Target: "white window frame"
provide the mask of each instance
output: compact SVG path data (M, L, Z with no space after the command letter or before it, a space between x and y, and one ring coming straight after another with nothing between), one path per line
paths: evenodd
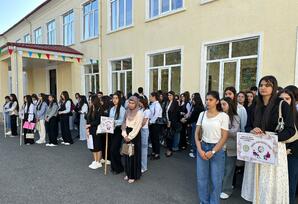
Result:
M57 43L56 28L56 22L54 18L53 20L49 21L46 26L47 26L47 43L51 45L53 45ZM49 29L49 25L53 23L54 25L54 29L50 30ZM50 40L50 36L51 38L51 43Z
M42 44L43 40L42 42L42 27L39 27L35 29L34 32L34 43L37 44ZM36 32L40 31L40 35L38 37L37 35L38 33ZM40 39L40 42L37 40Z
M219 62L222 61L222 63L220 63L220 69L223 69L223 63L227 62L236 61L237 61L236 80L236 90L239 91L240 81L240 60L243 59L252 59L257 58L256 84L257 85L261 75L262 66L263 52L263 33L251 33L253 34L248 34L236 37L209 42L205 42L202 44L201 51L201 60L200 79L201 79L199 83L200 88L200 92L204 101L206 93L207 73L207 63L215 62ZM230 59L232 50L231 49L231 42L242 41L251 39L255 39L253 38L258 38L258 54L256 55L244 56L231 58ZM207 60L207 47L211 45L221 44L223 43L230 43L229 56L229 58L222 59L216 60ZM223 95L222 90L222 88L218 89L221 97ZM219 81L220 85L219 86L221 87L223 82Z
M74 45L75 43L75 22L74 24L75 18L75 13L73 9L68 11L62 15L62 39L63 45L68 46ZM65 42L65 32L64 28L65 26L69 26L70 23L72 25L71 36L71 42L68 41L70 40L67 40L68 43ZM73 15L73 20L71 22L65 23L64 20L65 17L71 14L72 13Z
M169 11L163 12L162 11L162 0L158 0L159 2L159 14L155 16L151 16L150 6L151 0L146 0L146 21L150 21L153 20L170 15L181 12L182 11L186 10L185 2L187 1L183 0L183 4L181 8L175 9L173 11L172 6L172 0L170 0L169 7Z
M117 77L118 83L117 81L118 86L116 90L119 90L120 82L120 76L119 78L120 73L125 73L125 90L122 90L125 96L126 94L127 96L127 72L131 72L132 76L132 91L133 89L133 85L134 79L133 75L134 65L134 59L133 55L128 55L130 56L126 56L117 58L112 58L108 59L108 64L109 70L108 75L108 79L110 79L108 83L108 87L109 93L112 93L113 91L113 86L112 75L113 73L117 73ZM131 59L131 70L121 70L113 71L112 68L112 63L116 61L128 60L126 59ZM121 61L121 67L123 66Z
M90 90L86 90L86 76L88 76L89 80L89 87L92 87L91 79L93 75L95 78L95 83L99 83L97 84L99 85L99 89L94 91L96 92L95 93L101 90L101 83L100 70L100 66L98 63L98 73L94 73L93 70L93 65L96 65L97 64L95 60L95 64L93 61L92 65L91 63L88 64L84 64L83 69L84 83L83 88L84 86L84 91L85 95L87 95L89 91L92 91ZM92 73L87 73L86 75L85 71L86 67L84 66L89 66L91 65L92 71ZM99 81L97 82L96 79L96 75L98 75L98 77Z
M125 0L124 5L124 26L119 27L119 9L120 5L119 0L108 0L107 7L107 11L108 16L107 17L108 21L107 32L110 33L122 30L133 27L134 25L134 1L136 0L132 0L132 8L131 15L132 15L131 19L131 24L127 25L126 24L126 0ZM116 28L112 30L112 23L111 19L112 19L111 5L113 1L117 1L117 15L116 13L117 24Z
M217 0L201 0L200 3L201 5L206 4Z
M31 37L29 33L25 35L24 36L24 43L31 43ZM29 41L26 40L28 36L29 40Z
M158 68L158 89L161 89L161 69L163 69L166 67L175 67L180 66L180 91L178 92L182 93L183 91L183 80L184 60L184 48L183 46L179 46L179 47L168 48L159 50L152 51L145 53L146 64L145 83L146 81L145 88L145 92L148 96L150 93L150 70ZM180 64L170 65L166 65L158 67L153 67L155 68L150 67L150 57L157 54L164 54L164 64L165 62L165 54L168 53L174 52L176 51L180 51L181 55L181 62ZM168 84L168 88L171 89L171 78L170 69L168 69L169 71Z
M97 0L97 1L98 6L95 10L91 10L89 13L85 14L85 9L84 9L88 4L92 4L95 0L88 0L88 1L82 4L82 8L81 12L82 16L82 35L81 40L84 41L96 38L99 36L99 31L100 33L99 27L100 29L99 20L99 6L100 0ZM89 20L89 25L88 27L89 31L89 35L87 38L85 35L85 16L88 16ZM97 33L95 33L95 11L97 11L98 18L97 21L98 22L97 27ZM93 21L94 23L93 28L90 28L90 18L93 17ZM90 34L90 29L93 29L94 33L94 34L92 37Z

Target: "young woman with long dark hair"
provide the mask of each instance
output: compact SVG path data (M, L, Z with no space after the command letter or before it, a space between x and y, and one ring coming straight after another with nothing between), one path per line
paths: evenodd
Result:
M251 133L255 134L256 136L264 134L267 132L276 132L278 139L277 165L261 164L259 167L259 177L258 181L259 193L258 199L254 194L255 190L255 169L253 164L246 162L242 190L242 197L251 202L256 202L264 204L279 203L289 203L289 193L288 176L287 157L286 146L282 142L287 140L295 134L293 112L288 104L277 96L278 83L274 76L266 76L260 79L256 106L252 115L252 119L248 121L247 127L250 127ZM281 112L284 123L283 128L278 129L279 109L281 104Z
M39 100L36 107L36 119L38 126L38 130L40 137L41 138L37 141L35 142L38 144L44 144L46 141L46 136L45 121L45 117L47 109L48 108L46 95L44 93L40 93L38 97L39 97Z
M230 197L233 191L233 179L236 166L237 156L237 134L240 130L240 118L237 113L237 108L231 98L227 97L221 99L221 105L224 113L225 112L229 117L229 125L228 138L226 144L224 148L225 152L225 171L224 175L223 182L222 192L220 196L222 199L226 199Z
M220 204L220 194L222 190L222 184L224 175L225 161L225 153L223 149L225 143L228 137L229 123L229 117L226 113L222 112L222 108L220 102L219 93L215 91L211 91L207 93L206 100L207 111L202 112L198 118L195 139L198 151L197 156L197 173L198 195L201 203L205 203Z
M86 123L86 119L85 119L88 112L88 102L86 96L82 95L80 95L80 97L78 109L78 114L80 114L79 119L79 134L81 142L86 140Z
M70 130L70 117L69 117L71 114L71 101L69 97L69 95L67 91L63 91L60 96L61 103L60 106L58 113L60 118L60 123L63 141L61 144L65 145L69 146L67 145L73 144L73 141Z
M25 104L24 109L24 116L23 125L26 122L32 123L36 123L36 120L34 110L34 105L32 99L33 98L29 95L28 95L23 99L25 99L24 104ZM24 138L24 143L28 145L34 144L34 138L27 138L26 135L29 134L34 134L34 130L31 130L23 128Z
M122 139L123 139L121 135L122 131L121 130L121 126L123 123L125 115L125 110L121 103L121 96L120 94L116 92L113 96L112 100L114 105L110 110L109 115L109 117L114 118L115 122L115 127L114 132L115 133L110 135L110 140L111 146L110 150L111 160L111 170L113 174L118 174L123 172L124 168L121 161L120 148L121 150Z
M288 160L288 165L289 185L289 194L290 204L294 204L296 203L295 198L296 200L296 191L298 184L298 140L297 140L290 143L286 144ZM297 93L298 92L298 88L296 87L291 86L291 88L287 87L282 91L279 93L280 97L284 99L290 106L293 113L293 115L295 123L296 130L297 132L298 122L298 114L296 106L296 99L293 93Z
M98 125L99 125L101 120L101 116L103 115L103 110L101 102L97 95L92 95L90 98L90 107L88 113L86 117L87 123L86 127L87 129L87 138L92 137L93 141L93 149L89 150L93 153L93 157L94 161L89 165L89 168L93 169L97 169L101 167L102 167L102 165L100 161L102 158L102 153L103 149L102 140L100 136L96 133Z
M5 96L5 102L3 106L3 117L4 117L6 130L5 134L7 135L11 135L11 124L9 111L10 107L11 101L9 96Z
M19 104L17 98L15 94L10 94L10 98L11 102L9 109L8 109L10 117L11 129L11 137L15 137L18 136L17 129L17 120L19 109Z
M190 116L191 112L192 105L191 104L190 93L187 91L180 95L181 101L180 105L179 103L180 109L181 118L187 118ZM189 124L185 123L182 123L182 128L180 132L180 141L179 148L183 150L185 150L187 147L187 134L189 134Z
M53 95L49 95L48 97L49 105L45 115L46 127L47 127L46 129L48 134L49 142L46 146L53 147L58 145L57 139L58 135L58 120L57 116L59 107L55 96Z

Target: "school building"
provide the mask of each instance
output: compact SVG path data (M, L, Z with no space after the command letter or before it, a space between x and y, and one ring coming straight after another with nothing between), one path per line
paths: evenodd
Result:
M47 0L41 5L0 36L0 76L1 80L0 95L2 101L4 96L12 92L17 93L20 98L23 94L44 92L59 94L63 90L68 90L72 96L77 92L85 94L89 91L103 91L106 95L120 89L126 94L133 92L140 86L144 87L146 95L155 90L174 90L177 94L184 91L199 92L203 95L209 90L217 90L222 94L224 88L228 86L235 86L238 91L245 90L254 85L264 75L271 74L276 76L281 87L291 84L298 85L298 62L297 58L298 20L298 1L294 0L285 1L281 0L269 1L248 0L242 1L234 0L76 0Z

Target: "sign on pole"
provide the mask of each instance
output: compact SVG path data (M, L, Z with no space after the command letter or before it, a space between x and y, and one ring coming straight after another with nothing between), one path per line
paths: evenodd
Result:
M277 163L278 140L278 138L276 134L270 132L266 132L266 134L262 135L257 135L249 133L244 133L241 132L237 133L237 159L249 162L263 164L267 164L276 165Z
M106 117L102 116L101 118L101 122L97 129L97 132L95 133L100 134L105 133L106 135L105 153L105 176L107 173L107 162L108 146L108 135L109 133L112 134L114 133L114 118Z

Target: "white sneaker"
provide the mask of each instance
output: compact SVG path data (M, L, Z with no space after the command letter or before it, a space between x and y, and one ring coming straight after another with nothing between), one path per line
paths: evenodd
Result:
M104 161L106 160L102 159L101 158L100 163L104 164L106 162ZM111 165L111 161L107 160L107 165Z
M195 158L195 157L194 153L190 152L192 153L189 153L189 155L191 158Z
M46 146L48 147L52 145L47 143Z
M97 161L93 161L88 167L92 169L96 162Z
M63 141L63 139L64 138L60 137L56 139L59 141Z
M148 170L141 169L141 173L144 173Z
M12 133L13 132L9 131L5 134L7 135L11 135Z
M102 164L99 162L94 161L94 163L92 163L89 167L89 168L94 169L94 170L102 167Z
M66 142L64 144L65 146L69 146L71 144Z
M228 199L230 196L227 194L223 192L220 194L220 198L223 199Z
M62 145L66 144L64 143L66 142L61 142Z
M46 142L44 141L39 140L35 142L38 144L44 144Z

